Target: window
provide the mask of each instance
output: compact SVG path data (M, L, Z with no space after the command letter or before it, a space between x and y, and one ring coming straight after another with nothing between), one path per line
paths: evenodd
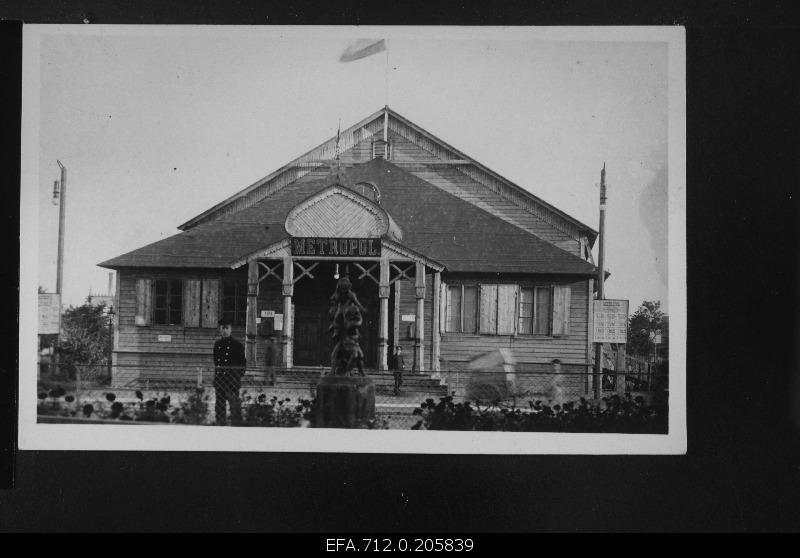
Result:
M533 319L534 293L533 289L523 288L520 292L519 321L518 334L533 334Z
M380 193L378 189L374 184L367 182L359 182L353 186L354 191L365 197L374 201L377 203L380 203Z
M571 297L571 285L533 286L521 287L515 284L482 284L480 285L453 285L447 286L443 296L441 326L446 333L479 333L483 335L537 335L558 337L569 335L569 328Z
M511 284L498 285L494 284L481 284L480 289L480 332L484 334L501 335L513 335L515 331L517 285Z
M546 335L550 334L551 299L551 292L549 287L537 287L535 288L521 288L520 293L518 334L527 335L533 334Z
M154 281L155 285L155 299L153 320L155 324L166 325L178 325L182 323L183 294L182 289L182 281L178 279L162 279Z
M550 334L551 310L551 289L548 287L539 287L535 289L535 301L534 324L534 334L539 334L546 335Z
M382 158L387 160L391 158L391 146L390 142L379 139L380 140L374 140L372 144L372 158L375 159Z
M478 288L474 285L456 285L448 287L448 299L446 325L445 332L472 333L477 333L477 298Z
M247 285L245 280L225 279L223 282L222 310L223 318L232 320L233 325L241 326L246 324L247 298Z

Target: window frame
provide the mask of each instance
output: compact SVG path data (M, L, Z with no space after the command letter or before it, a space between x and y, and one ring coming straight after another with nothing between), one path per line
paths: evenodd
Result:
M457 284L447 284L447 297L445 311L446 312L444 334L470 335L480 335L479 329L480 303L480 287L479 283L457 283ZM466 288L475 288L474 322L474 331L464 331L464 327L465 291ZM452 315L452 301L450 293L450 289L456 289L460 289L459 319L458 326L458 330L450 330L450 318Z
M233 313L231 319L234 327L241 327L246 326L247 314L247 297L248 287L247 280L242 281L241 279L232 277L222 277L219 286L220 291L219 308L219 316L225 319L229 312ZM225 293L225 287L229 283L234 285L234 293L233 297L227 297ZM226 311L226 299L233 299L234 310ZM244 306L241 312L241 324L237 319L240 311L237 303L240 299L244 301ZM241 295L239 292L239 286L242 290Z
M555 283L546 284L528 283L519 285L519 291L520 295L519 299L518 308L517 335L524 337L554 338L553 331L554 287ZM523 290L532 291L531 316L527 318L530 320L530 333L520 333L519 320L521 320L521 299ZM539 301L539 291L544 291L548 292L548 305L546 311L547 321L546 332L536 332L536 326L537 318L539 314L537 308Z
M184 282L183 278L170 278L152 278L152 297L151 324L154 326L184 326ZM159 283L166 283L166 295L158 295L159 287ZM158 314L162 309L166 314L166 322L158 322ZM164 296L166 303L165 308L160 308L158 304L159 296ZM172 298L178 297L177 311L172 305ZM179 312L179 320L171 321L175 311ZM177 284L177 295L172 289Z
M565 336L554 334L555 304L555 290L557 286L570 288L570 283L517 282L513 283L495 282L461 282L453 284L448 282L445 295L444 318L444 326L442 334L451 335L500 336L529 338L554 339ZM500 287L514 286L515 292L513 332L509 333L498 333L500 310ZM494 306L494 331L481 331L481 301L484 289L491 286L496 288ZM476 287L475 316L475 332L464 332L464 287ZM532 291L531 316L527 318L530 322L531 333L521 333L520 321L523 290ZM449 330L450 322L449 318L452 311L452 302L450 291L454 288L461 288L461 294L459 324L459 331ZM546 326L546 331L536 331L536 322L540 312L536 309L540 302L541 292L547 292L547 304L544 310ZM569 313L569 306L564 310Z

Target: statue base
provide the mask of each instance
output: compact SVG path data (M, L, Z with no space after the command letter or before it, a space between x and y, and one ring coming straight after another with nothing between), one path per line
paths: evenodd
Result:
M370 378L359 376L325 376L319 382L317 388L317 427L336 428L367 428L369 424L375 417L375 386Z

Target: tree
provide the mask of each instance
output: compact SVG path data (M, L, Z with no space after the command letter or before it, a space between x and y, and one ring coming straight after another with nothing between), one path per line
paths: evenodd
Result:
M98 365L106 363L110 356L110 329L108 325L108 319L104 314L104 307L100 305L92 305L87 302L80 306L67 308L62 317L62 332L58 347L60 362L70 377L74 377L76 365Z
M661 333L665 336L668 328L668 316L660 310L661 301L644 301L629 319L627 351L632 354L647 355L652 354L652 346L653 340L657 332Z

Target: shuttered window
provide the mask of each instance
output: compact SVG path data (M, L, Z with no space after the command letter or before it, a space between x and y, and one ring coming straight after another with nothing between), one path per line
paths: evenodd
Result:
M526 287L520 289L520 295L518 329L518 334L525 335L567 335L569 330L569 316L570 290L569 286L555 286L551 287Z
M138 278L136 284L136 302L135 325L140 326L145 326L150 325L152 317L152 280L145 278Z
M515 284L481 284L480 286L458 285L446 287L445 315L444 324L446 332L480 333L490 335L536 335L561 336L569 334L570 285L520 287Z
M476 285L469 286L465 285L463 288L463 308L462 319L463 327L462 331L465 333L477 333L477 317L478 289Z
M481 284L480 289L480 332L486 334L511 335L515 333L517 285L501 285Z
M180 325L182 322L183 310L183 290L182 281L178 279L159 279L154 281L154 302L153 323L161 325Z
M231 320L233 325L242 326L246 324L247 296L247 284L245 280L229 279L223 280L222 299L222 310L223 318Z
M497 285L488 285L484 284L480 286L480 304L479 308L480 324L480 333L491 334L496 334L497 330Z
M184 304L183 317L183 322L186 327L198 327L200 323L201 291L201 281L198 279L187 279L183 281L184 289L184 293L183 300Z
M571 301L571 290L569 285L559 285L553 287L553 305L552 336L564 336L569 334L569 320Z
M203 279L202 284L202 296L200 314L201 312L201 327L217 327L219 316L219 279Z
M476 333L477 329L477 311L478 289L476 285L456 285L447 287L446 332L471 333Z

